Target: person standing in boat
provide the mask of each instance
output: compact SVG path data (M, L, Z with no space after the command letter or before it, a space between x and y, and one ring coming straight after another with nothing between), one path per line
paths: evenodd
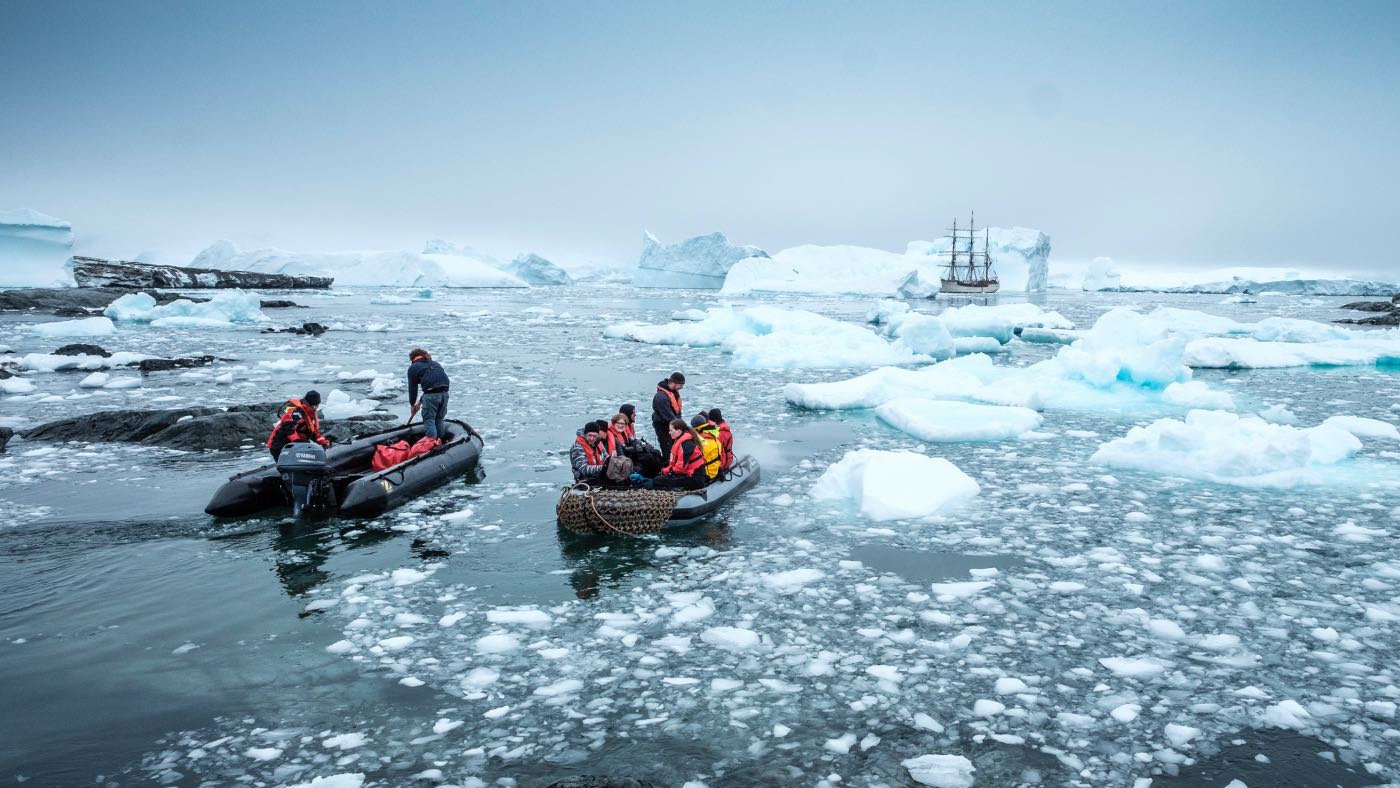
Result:
M682 401L680 393L685 384L685 375L678 371L672 373L668 378L658 382L652 405L652 423L663 458L669 456L674 439L671 434L670 426L672 422L682 418Z
M416 348L409 353L410 365L407 372L410 412L409 421L422 409L426 436L439 440L445 438L445 419L449 396L449 379L443 367L424 349ZM422 390L421 399L419 395L420 386Z
M275 461L288 443L297 442L315 442L324 447L329 446L329 440L321 433L317 409L321 402L321 396L317 390L310 390L302 399L290 399L284 407L265 445Z

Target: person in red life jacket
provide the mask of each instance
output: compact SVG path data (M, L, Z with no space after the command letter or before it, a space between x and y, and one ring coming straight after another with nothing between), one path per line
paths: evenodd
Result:
M705 461L699 435L682 420L674 419L668 427L669 436L671 440L670 462L654 480L652 485L654 489L670 489L693 490L703 488L709 481L705 471Z
M723 418L720 408L714 408L707 412L708 421L716 427L722 451L721 460L721 471L728 470L734 463L733 436L730 426Z
M591 482L600 481L604 473L609 455L603 437L608 427L601 422L594 421L588 423L576 433L576 439L570 450L570 461L575 482Z
M321 402L319 391L311 390L302 399L290 399L282 411L265 445L271 453L274 460L278 459L283 449L288 443L313 441L323 446L329 446L329 440L321 434L317 408Z
M604 439L609 455L613 456L624 450L635 436L629 434L629 425L625 414L619 413L611 417Z
M662 455L669 457L673 440L670 431L670 425L674 421L682 418L682 402L680 393L685 384L685 375L680 372L673 372L668 378L658 382L652 405L652 422Z
M626 431L629 441L636 438L635 424L636 418L636 405L627 403L620 406L618 413L626 417Z

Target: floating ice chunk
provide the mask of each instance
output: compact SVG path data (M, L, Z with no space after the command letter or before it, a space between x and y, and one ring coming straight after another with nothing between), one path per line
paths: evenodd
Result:
M1084 590L1086 586L1082 583L1074 581L1054 581L1049 586L1049 590L1058 593L1072 593Z
M245 755L250 758L257 761L269 761L274 760L282 755L283 749L272 747L266 748L250 748L245 751Z
M553 623L553 619L544 611L533 609L512 610L508 609L497 609L486 612L488 622L501 625L515 624L538 629L549 628Z
M1350 339L1354 332L1340 326L1321 323L1313 321L1278 317L1269 317L1254 324L1251 335L1255 340L1272 342L1308 343Z
M1264 410L1259 412L1260 417L1269 422L1277 424L1290 425L1295 425L1299 422L1296 415L1284 405L1280 403L1272 405Z
M368 414L379 408L379 403L372 399L356 400L340 389L333 389L324 399L320 412L321 417L325 419L344 419Z
M577 679L562 679L551 684L540 687L534 690L533 694L544 697L554 697L574 695L578 693L584 687L583 682Z
M460 720L450 720L446 718L439 718L434 724L432 729L434 734L441 735L456 729L464 725L464 721Z
M106 336L116 334L116 328L111 319L104 317L91 317L72 320L51 322L35 324L29 327L30 332L43 337L73 337Z
M465 612L457 611L446 615L440 618L438 622L440 626L447 627L455 626L459 622L467 616Z
M856 734L848 732L839 737L827 740L824 744L824 749L842 755L847 754L857 741Z
M15 395L31 393L37 389L31 381L18 377L9 377L11 378L0 379L0 393Z
M1340 428L1358 437L1400 440L1400 432L1395 425L1388 422L1376 419L1353 416L1340 415L1327 417L1320 426Z
M1190 372L1182 358L1185 339L1172 333L1168 324L1126 308L1116 308L1102 315L1080 340L1060 350L1054 359L1042 363L1047 371L1054 370L1067 379L1081 380L1095 387L1106 387L1116 382L1123 382L1141 386L1161 388L1173 383L1189 380Z
M401 650L412 644L415 640L414 636L404 635L381 639L377 644L386 651L392 652Z
M929 754L901 761L901 764L909 771L911 779L920 784L940 788L971 788L974 784L974 776L975 768L970 760L961 755Z
M321 741L322 746L328 749L350 750L363 746L368 742L368 738L366 734L358 732L350 732L331 736Z
M727 651L744 651L757 649L761 645L759 635L751 630L728 626L709 628L701 633L700 637L702 641Z
M1388 533L1385 529L1368 528L1358 525L1352 521L1347 521L1333 530L1334 534L1349 542L1363 543L1372 541L1377 538L1387 537Z
M1124 723L1129 723L1135 720L1139 715L1141 711L1141 705L1136 703L1125 703L1113 708L1110 712L1110 716L1117 721Z
M880 521L928 516L954 503L974 497L981 491L978 483L947 460L906 451L887 451L860 449L848 453L825 471L810 492L815 499L829 501L852 500L865 517Z
M1349 457L1361 448L1360 441L1344 430L1327 425L1304 429L1268 423L1256 417L1242 417L1222 411L1192 410L1183 420L1160 419L1145 427L1134 427L1124 436L1101 445L1090 460L1115 467L1133 468L1242 486L1285 487L1322 481L1321 472Z
M417 583L427 578L429 573L419 570L411 568L401 568L393 570L390 576L392 584L396 587L401 587Z
M354 649L354 644L351 640L342 639L326 647L326 651L330 653L339 654L348 653Z
M973 705L973 712L976 716L983 717L993 717L1005 710L1006 705L997 701L986 699L977 699Z
M693 623L713 616L716 610L713 600L707 597L702 597L691 603L677 609L672 615L671 619L674 624L681 625ZM683 638L688 649L689 643L689 638Z
M1168 723L1164 729L1164 736L1166 740L1172 747L1180 749L1186 746L1194 739L1200 736L1202 731L1197 728L1172 723Z
M499 679L500 673L495 669L483 666L474 668L461 680L460 685L466 691L480 690L493 684Z
M323 777L315 777L311 781L292 785L288 788L362 788L367 777L362 773L341 773Z
M1163 391L1163 400L1177 404L1207 409L1234 410L1236 406L1233 397L1227 392L1219 391L1200 381L1172 382Z
M1225 570L1226 566L1224 559L1217 555L1209 554L1197 555L1193 562L1193 566L1200 571L1211 572L1220 572Z
M775 738L784 738L791 732L791 728L782 724L775 724L771 730L772 736Z
M866 322L877 325L888 325L897 317L911 312L911 306L907 301L892 299L882 299L874 304L866 313Z
M476 652L483 654L504 654L516 651L522 647L519 640L513 636L505 634L493 634L481 637L475 643Z
M159 306L153 297L144 292L132 293L119 297L105 308L104 315L119 322L147 323L155 327L212 328L226 327L236 323L267 323L271 319L261 311L261 300L256 293L239 290L222 290L215 293L208 301L196 302L186 299L181 299Z
M993 581L987 580L975 581L931 583L931 592L940 599L962 599L977 595L994 585Z
M1186 634L1180 625L1175 622L1165 619L1152 619L1147 622L1147 627L1150 633L1155 637L1167 640L1177 641L1186 639Z
M942 733L946 728L931 716L922 712L918 712L913 715L913 722L915 727L922 730L927 730L936 733Z
M871 665L866 668L866 673L879 680L894 683L898 683L902 681L903 677L898 667L887 665Z
M1400 338L1387 335L1308 343L1262 342L1252 338L1229 338L1209 337L1192 340L1186 345L1183 357L1185 363L1194 368L1220 368L1231 369L1372 365L1382 360L1400 358Z
M1023 680L1013 677L1002 677L997 679L995 686L995 690L996 694L1001 695L1021 693L1027 691L1027 686Z
M490 709L484 712L482 716L488 719L498 719L506 715L513 708L509 705L506 705Z
M711 680L710 686L712 691L719 693L731 692L744 686L744 682L736 679L722 678L716 678Z
M824 409L872 408L901 397L916 397L946 399L979 399L985 387L984 378L989 380L995 375L994 364L988 356L975 355L946 361L916 370L893 367L884 367L854 378L829 383L789 384L784 388L784 395L789 403L805 408Z
M79 382L79 386L83 388L103 388L110 380L110 374L103 372L93 372L84 378Z
M1134 658L1111 657L1109 658L1100 658L1098 662L1117 676L1131 678L1143 678L1161 674L1165 669L1165 664L1160 661L1144 658L1132 659Z
M807 567L767 575L763 576L763 584L769 588L784 593L793 593L808 585L825 577L825 573L820 570Z
M422 686L426 683L422 680L411 676L407 676L400 679L398 683L403 686L414 688Z
M936 442L1002 440L1016 437L1040 427L1044 417L1029 408L974 404L964 402L909 398L897 398L877 407L875 411L878 418L893 427L925 441Z
M1301 731L1309 726L1312 715L1299 703L1291 699L1285 699L1266 708L1260 716L1262 722L1270 726Z

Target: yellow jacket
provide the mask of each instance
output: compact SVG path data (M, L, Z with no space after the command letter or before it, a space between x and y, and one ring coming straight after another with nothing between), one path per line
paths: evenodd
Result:
M711 481L716 478L721 468L722 446L719 439L718 428L712 424L707 424L695 429L701 438L701 446L705 464L705 473Z

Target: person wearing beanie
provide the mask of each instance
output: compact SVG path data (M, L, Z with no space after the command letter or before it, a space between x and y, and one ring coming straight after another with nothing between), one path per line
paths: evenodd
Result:
M707 414L709 421L716 426L723 453L721 459L721 471L728 470L734 463L733 436L730 426L724 419L721 409L713 408Z
M682 401L680 393L685 384L685 375L678 371L672 373L669 377L658 382L652 405L652 423L662 455L669 456L673 440L670 429L671 422L682 419Z
M570 462L575 482L596 482L601 480L606 469L608 454L603 438L608 425L597 421L590 421L577 431L575 441L570 450Z
M428 351L416 347L409 353L410 363L407 373L410 409L409 422L421 408L427 437L441 440L446 437L445 420L449 394L449 379L443 367L433 359ZM420 386L423 392L420 400L419 393Z
M329 446L329 441L321 432L317 410L321 402L321 396L317 390L310 390L300 399L290 399L281 411L278 419L265 445L275 461L288 443L313 441L323 446Z

